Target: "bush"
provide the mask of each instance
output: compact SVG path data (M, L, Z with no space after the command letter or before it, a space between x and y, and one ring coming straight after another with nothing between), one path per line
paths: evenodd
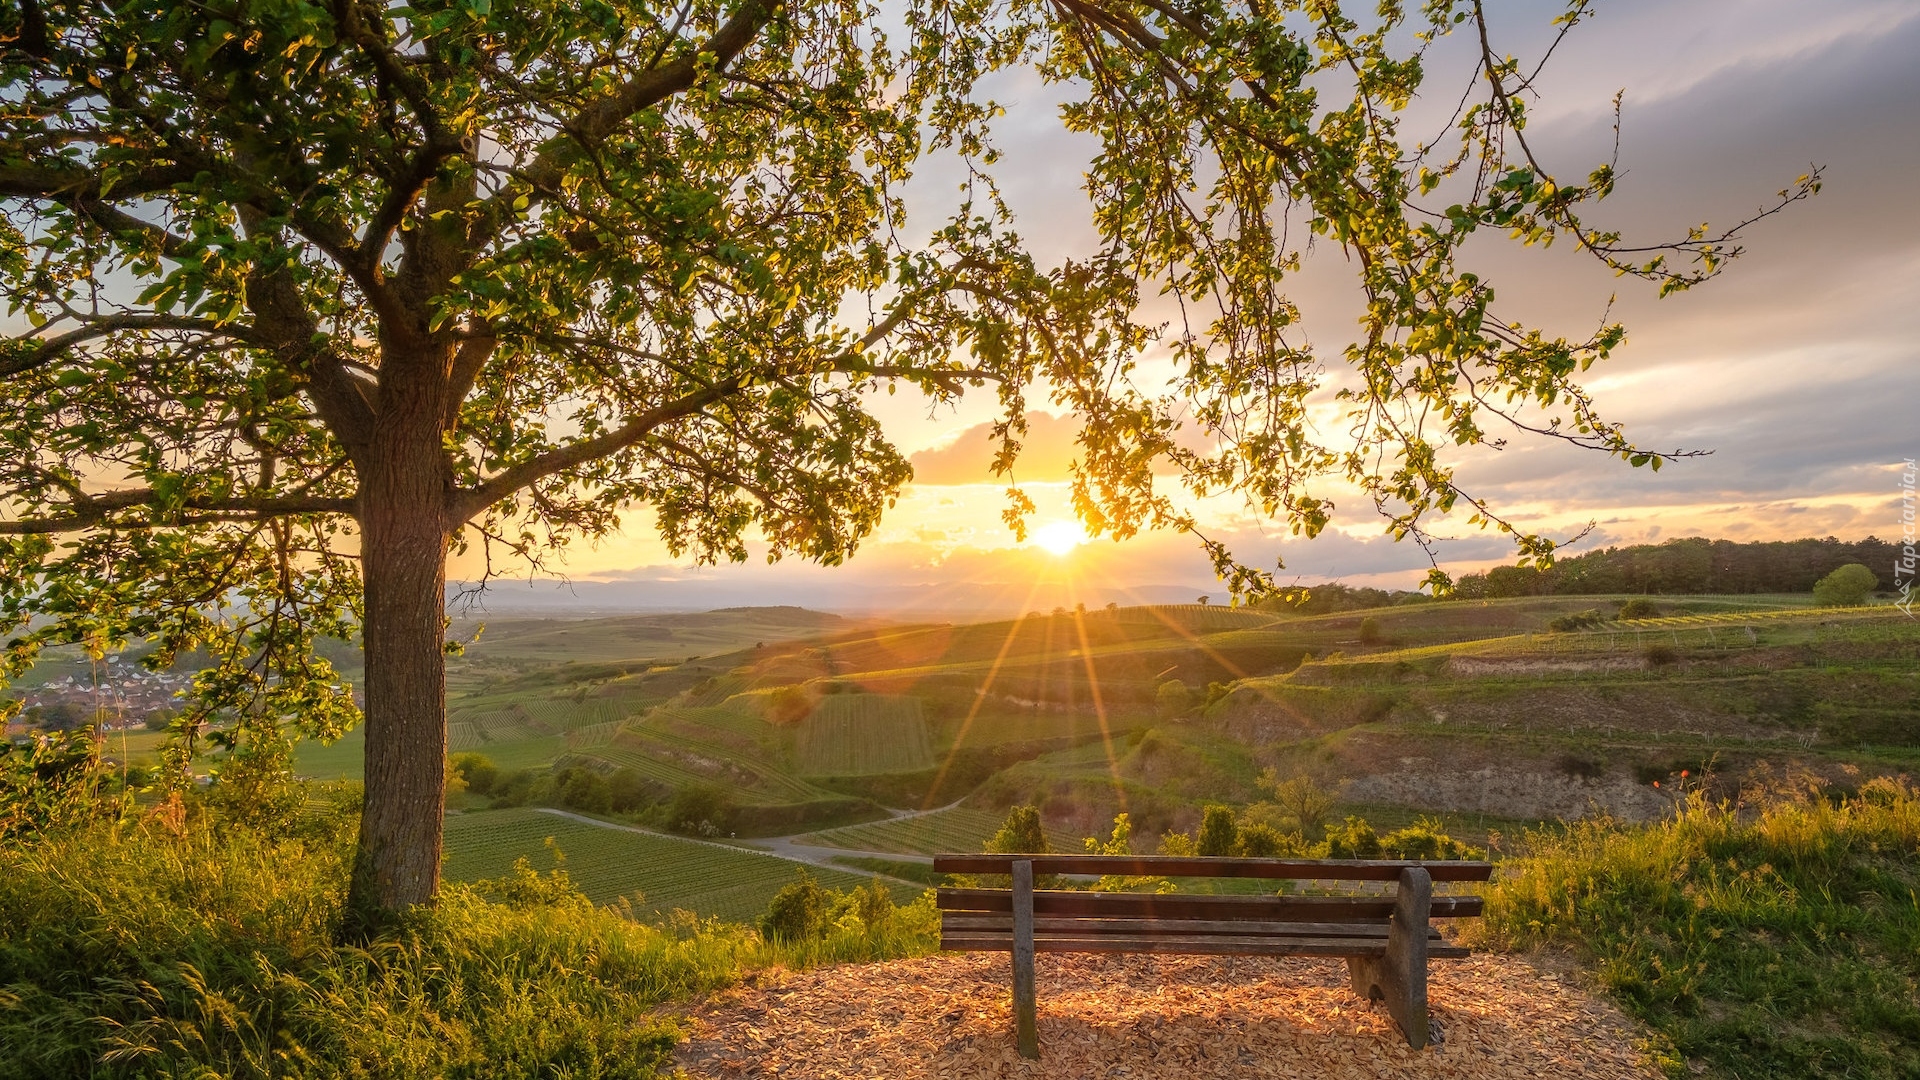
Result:
M1380 839L1379 846L1384 857L1398 859L1439 860L1467 860L1484 858L1486 853L1454 839L1446 833L1444 824L1436 819L1421 816L1410 826L1388 834Z
M785 686L775 691L768 697L767 716L770 722L783 725L796 724L805 719L813 710L813 699L803 690L794 686Z
M1381 842L1374 828L1362 818L1348 815L1342 825L1329 827L1326 832L1325 845L1327 853L1326 857L1340 859L1376 859L1382 857L1383 851Z
M1378 645L1384 641L1384 636L1376 619L1372 617L1366 617L1361 620L1359 627L1359 639L1362 644L1369 645Z
M1858 606L1865 603L1867 598L1878 586L1878 579L1874 571L1862 564L1852 563L1841 566L1814 584L1813 593L1816 603L1822 606Z
M469 752L454 755L449 762L450 772L464 780L467 790L477 795L488 795L493 793L501 775L497 766L483 754Z
M1163 856L1184 857L1192 857L1198 853L1194 838L1189 834L1184 832L1170 831L1162 834L1155 853Z
M1050 850L1037 808L1031 805L1012 806L1002 825L986 843L984 850L989 853L1004 854L1047 854Z
M612 790L606 777L591 769L571 767L558 771L553 778L555 794L559 802L564 806L594 814L606 814L612 810Z
M1663 614L1660 608L1651 601L1644 598L1635 598L1625 602L1621 607L1618 617L1624 620L1637 620L1657 618Z
M1233 813L1228 807L1214 805L1206 807L1196 845L1198 855L1205 857L1232 856L1238 851L1240 844Z
M633 769L621 768L607 779L612 810L619 813L632 813L655 802L655 789L646 779Z
M492 801L490 805L495 808L524 806L532 799L539 780L538 775L530 770L521 769L502 775L492 786Z
M1920 1075L1920 1002L1912 991L1920 972L1920 906L1913 899L1914 867L1920 864L1920 795L1903 781L1870 781L1852 799L1800 798L1734 808L1712 804L1695 792L1675 817L1643 827L1593 819L1524 835L1525 858L1509 860L1489 887L1482 935L1496 948L1574 947L1592 961L1601 983L1633 1014L1655 1029L1677 1075L1893 1079Z
M819 885L810 873L802 868L794 882L783 887L773 898L759 924L762 935L779 942L800 942L825 936L833 895Z
M1183 681L1171 679L1160 684L1156 692L1156 709L1160 718L1170 720L1185 716L1192 708L1192 693Z
M1253 858L1275 858L1299 856L1305 854L1305 846L1297 833L1283 832L1264 822L1241 825L1238 830L1239 844L1239 854Z
M1548 627L1551 632L1572 632L1597 628L1609 621L1605 613L1597 609L1588 609L1580 612L1556 617L1549 621ZM1634 617L1628 616L1623 613L1622 617Z
M690 784L678 791L667 809L667 826L672 830L691 835L714 836L726 831L731 823L734 809L730 795L723 788L708 784Z

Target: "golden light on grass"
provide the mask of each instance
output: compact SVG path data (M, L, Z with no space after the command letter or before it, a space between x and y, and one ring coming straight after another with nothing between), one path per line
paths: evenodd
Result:
M1066 555L1076 548L1088 542L1088 538L1078 523L1070 520L1051 520L1037 527L1029 535L1028 542L1058 557Z

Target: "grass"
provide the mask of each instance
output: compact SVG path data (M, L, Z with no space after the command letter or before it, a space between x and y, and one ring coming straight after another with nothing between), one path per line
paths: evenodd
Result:
M847 776L919 771L935 765L921 702L915 698L873 694L841 695L824 696L801 724L795 740L794 757L797 771L806 776Z
M561 875L520 871L483 886L448 885L434 909L417 911L370 943L336 944L353 817L332 812L314 816L310 832L273 836L195 816L172 828L158 820L58 833L0 850L0 1080L75 1077L219 1077L246 1080L363 1077L643 1080L672 1073L670 1051L680 1031L656 1011L663 1003L699 997L735 983L753 969L917 955L933 949L938 914L920 901L871 926L845 917L818 938L794 944L771 943L746 926L686 918L655 926L589 902Z
M1694 797L1678 819L1634 829L1599 820L1527 834L1528 853L1490 888L1484 934L1501 947L1573 946L1591 958L1606 989L1660 1034L1674 1076L1688 1075L1686 1058L1716 1077L1898 1078L1920 1076L1920 797L1903 783L1878 779L1852 799L1779 801L1746 813Z
M597 904L626 900L644 917L663 918L676 909L731 920L750 920L762 913L777 890L795 879L799 866L791 861L740 849L588 824L535 810L516 808L451 816L447 821L445 874L449 880L470 881L500 877L510 870L516 858L525 856L536 869L564 868L581 892ZM822 869L814 875L828 888L849 889L867 884L866 876ZM912 900L911 891L900 891L897 900ZM556 862L555 850L565 858Z

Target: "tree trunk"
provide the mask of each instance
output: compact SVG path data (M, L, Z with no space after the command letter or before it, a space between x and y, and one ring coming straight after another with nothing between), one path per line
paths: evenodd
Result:
M433 902L439 885L446 770L444 591L448 531L446 466L440 447L440 416L436 401L414 402L412 409L388 399L362 479L359 514L365 607L362 638L365 664L365 796L347 911L349 934L372 932L404 908Z

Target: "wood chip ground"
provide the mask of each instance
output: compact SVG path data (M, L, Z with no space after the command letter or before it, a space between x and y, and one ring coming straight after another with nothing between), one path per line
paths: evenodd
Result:
M696 1080L751 1078L937 1080L1038 1077L1209 1080L1216 1078L1310 1077L1319 1080L1394 1078L1651 1080L1660 1076L1635 1050L1637 1031L1616 1009L1573 986L1570 978L1510 957L1484 956L1432 965L1430 1009L1442 1042L1423 1051L1410 1051L1383 1010L1353 996L1343 960L1073 955L1041 956L1038 967L1040 1062L1018 1059L1011 1030L1008 960L998 955L953 955L796 973L770 973L706 1002L685 1017L692 1036L679 1048L678 1063Z

